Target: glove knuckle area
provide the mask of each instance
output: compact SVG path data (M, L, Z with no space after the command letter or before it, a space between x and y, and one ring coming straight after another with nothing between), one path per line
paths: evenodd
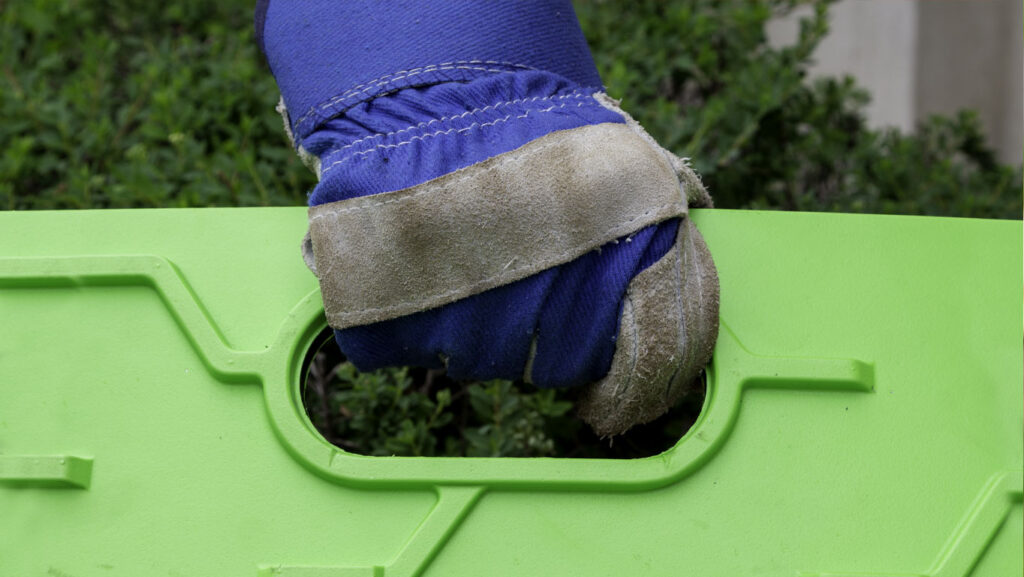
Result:
M675 246L656 263L635 277L630 284L624 305L616 349L608 375L585 390L578 404L579 414L600 436L613 436L624 432L635 425L648 422L667 412L689 389L711 357L718 331L719 287L714 264L701 236L690 219L686 217L684 226L680 226Z
M310 209L310 247L320 283L329 322L337 329L386 320L441 306L521 279L572 260L611 241L650 225L686 214L687 209L671 164L623 124L607 123L552 133L510 152L437 179L404 190L322 204Z

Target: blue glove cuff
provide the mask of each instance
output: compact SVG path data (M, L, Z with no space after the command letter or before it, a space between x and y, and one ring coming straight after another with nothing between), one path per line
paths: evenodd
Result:
M404 88L428 86L448 82L467 82L496 73L537 70L560 76L578 86L598 90L602 85L569 0L520 0L509 2L470 0L431 2L420 0L309 0L301 2L261 2L256 11L256 32L290 113L291 128L297 142L305 138L321 125L358 104Z

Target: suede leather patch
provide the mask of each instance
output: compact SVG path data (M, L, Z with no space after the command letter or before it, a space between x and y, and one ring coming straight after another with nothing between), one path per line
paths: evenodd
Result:
M601 124L551 133L520 148L459 171L404 190L340 201L309 208L310 240L304 251L312 253L330 326L339 329L382 321L430 309L515 281L569 261L608 242L652 224L687 214L686 194L669 156L650 144L629 125Z
M714 263L699 231L688 217L680 227L674 248L653 265L636 276L630 283L624 302L615 354L608 374L598 382L587 386L577 404L579 416L600 436L605 437L621 434L635 425L648 422L665 413L688 391L711 357L719 329L719 285Z
M634 119L618 105L618 101L614 100L604 92L594 93L595 100L609 110L618 114L624 118L631 129L653 148L662 152L672 165L682 186L690 208L713 208L713 201L695 171L690 167L688 159L679 157L660 146L654 138Z

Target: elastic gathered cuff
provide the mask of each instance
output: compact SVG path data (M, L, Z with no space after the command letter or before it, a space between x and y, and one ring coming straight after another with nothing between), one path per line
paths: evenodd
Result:
M624 116L603 106L595 97L595 92L551 73L528 71L496 74L465 83L446 83L425 88L407 89L362 103L326 123L312 134L296 143L302 151L317 159L319 183L309 199L310 206L409 188L513 150L552 132L605 123L625 123Z

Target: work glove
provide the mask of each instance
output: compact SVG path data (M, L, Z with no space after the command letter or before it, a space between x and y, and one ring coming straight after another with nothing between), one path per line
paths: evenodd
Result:
M665 413L690 387L710 358L718 330L718 282L711 256L688 214L688 206L711 207L711 199L686 161L661 148L615 101L606 96L569 0L491 1L267 0L256 7L256 34L281 91L280 111L293 146L320 179L309 197L309 231L301 246L306 263L319 280L327 319L345 356L362 371L397 365L442 369L458 380L518 379L542 387L585 387L577 406L580 415L601 436L612 436Z

